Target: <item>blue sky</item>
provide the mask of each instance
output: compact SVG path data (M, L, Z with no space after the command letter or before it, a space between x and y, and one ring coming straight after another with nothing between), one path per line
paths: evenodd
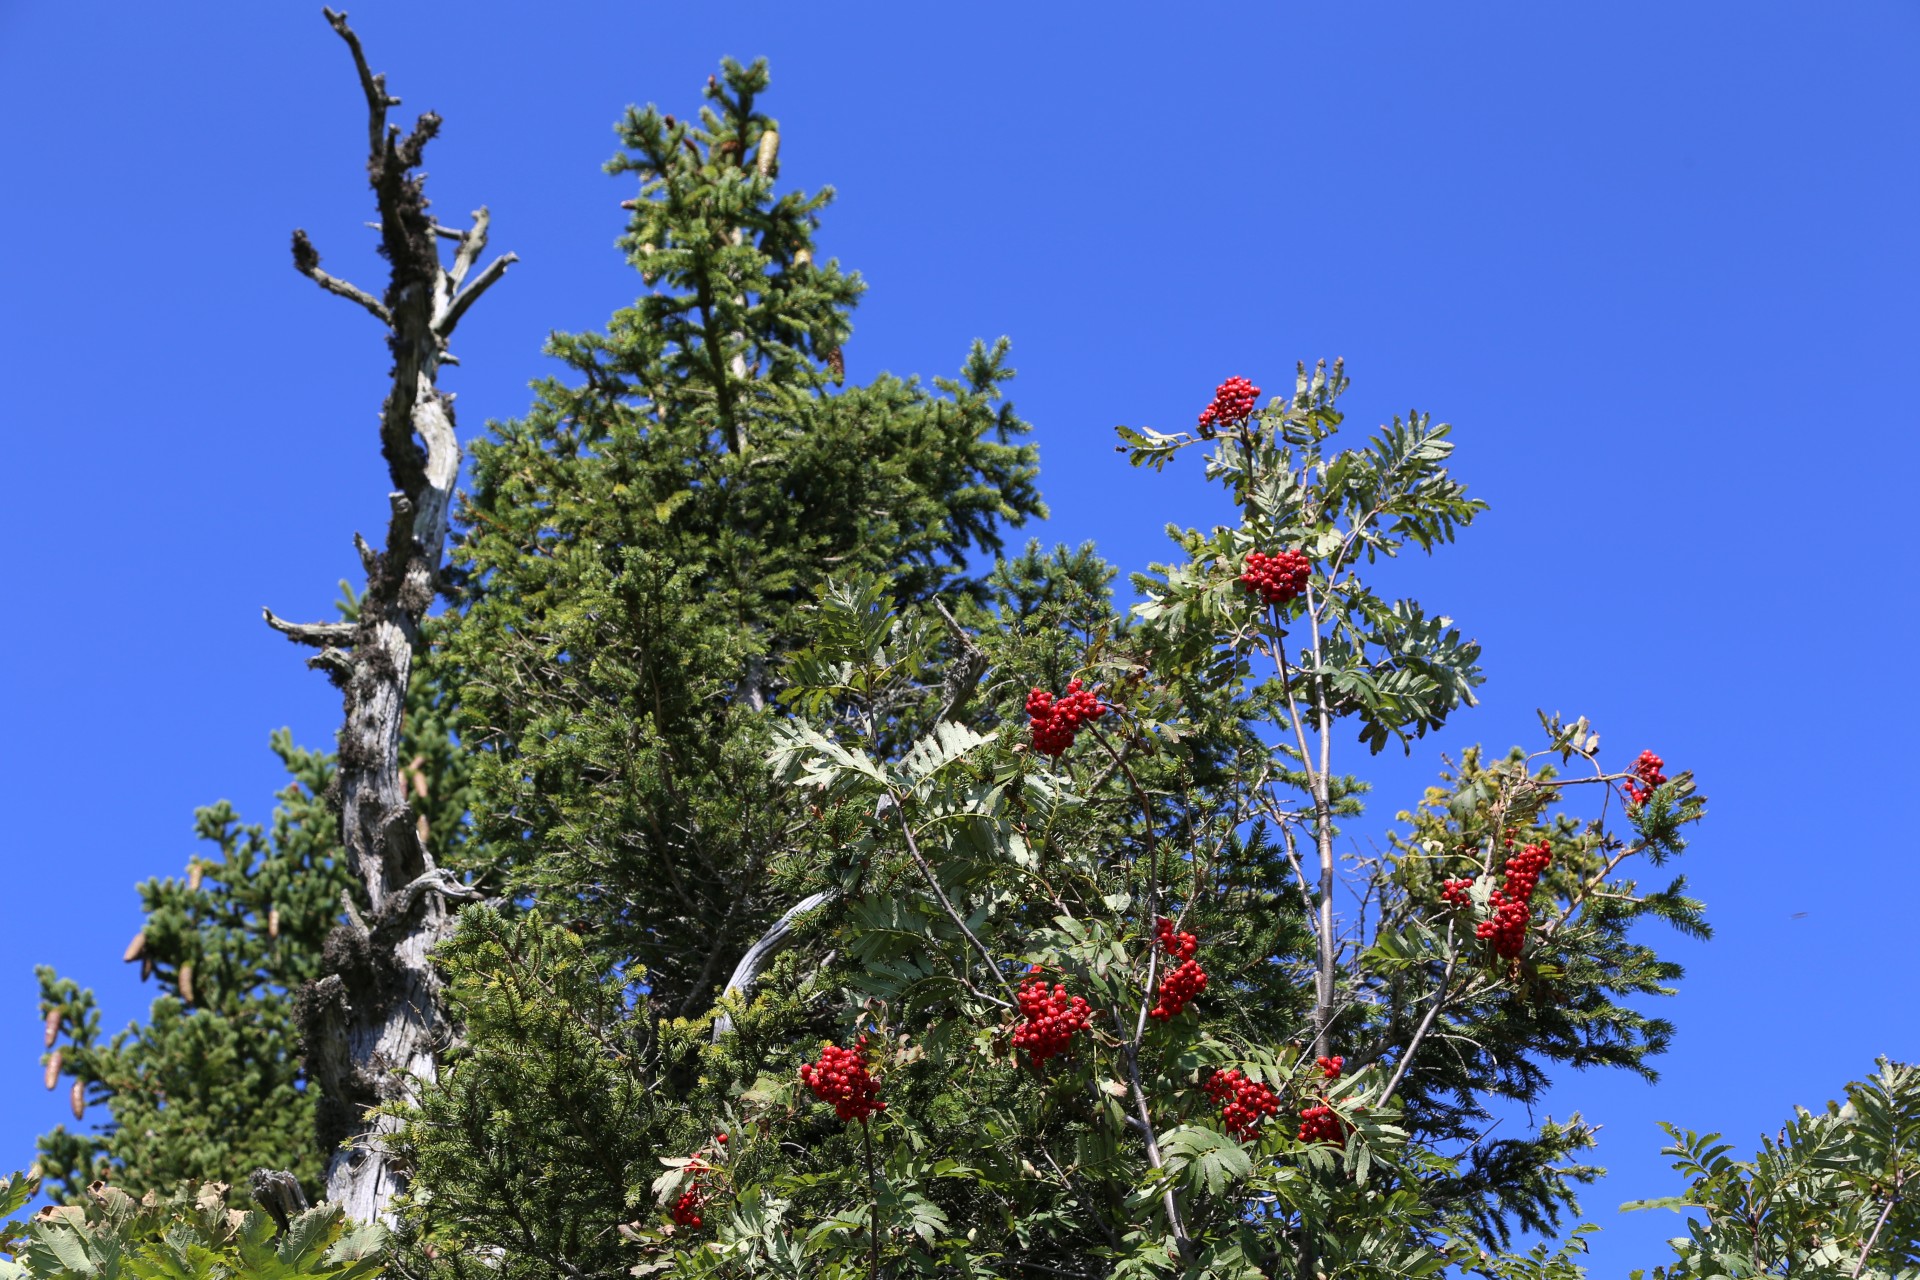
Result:
M1914 769L1916 578L1910 511L1919 328L1920 113L1912 91L1920 12L1912 3L774 6L384 4L350 13L404 107L447 118L427 164L443 217L490 204L497 243L523 260L463 325L451 374L465 436L524 408L548 330L592 327L641 290L613 247L631 184L599 173L628 102L686 112L720 56L771 57L787 180L839 189L822 242L871 284L847 352L851 374L954 371L972 337L1013 337L1017 403L1041 442L1050 541L1091 539L1125 568L1162 556L1164 522L1210 523L1220 512L1189 462L1163 478L1129 473L1110 446L1115 422L1183 427L1227 374L1282 388L1297 358L1347 357L1356 427L1417 407L1457 424L1457 471L1493 508L1458 546L1395 577L1485 644L1484 704L1378 777L1381 824L1431 775L1442 749L1533 740L1535 707L1592 717L1621 765L1646 746L1698 774L1711 814L1684 862L1720 933L1711 944L1671 943L1690 973L1665 1010L1681 1029L1658 1086L1600 1075L1568 1079L1546 1109L1603 1123L1595 1275L1656 1261L1672 1217L1613 1213L1620 1200L1670 1191L1655 1119L1726 1131L1744 1145L1868 1071L1876 1053L1918 1058L1908 805ZM258 615L321 616L354 563L351 532L383 527L385 486L373 431L386 363L374 322L291 271L287 234L306 227L334 273L378 285L361 170L364 118L348 59L314 5L241 3L94 8L0 0L0 151L11 197L1 203L0 392L18 611L0 634L6 725L0 752L13 908L0 953L0 1165L23 1165L66 1101L38 1090L34 962L97 984L113 1026L146 1007L118 953L139 922L135 882L185 867L193 806L226 796L260 819L278 782L267 732L327 742L338 703Z

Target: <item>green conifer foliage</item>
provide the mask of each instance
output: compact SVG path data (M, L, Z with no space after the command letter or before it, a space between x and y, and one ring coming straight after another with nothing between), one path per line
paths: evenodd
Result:
M138 886L145 920L126 956L161 987L146 1019L104 1040L94 992L41 967L41 1011L52 1033L45 1058L50 1083L76 1092L86 1112L105 1106L110 1120L90 1131L59 1126L39 1139L39 1164L52 1195L67 1203L82 1203L84 1187L99 1178L137 1194L172 1191L180 1181L241 1183L256 1166L290 1170L307 1190L317 1192L325 1158L314 1129L318 1090L307 1081L291 993L321 973L321 949L353 882L339 862L339 826L332 754L299 748L283 729L270 742L289 774L269 825L246 824L227 800L196 811L195 832L208 849L192 859L184 876L151 879ZM458 857L467 802L464 757L451 737L446 696L430 657L409 696L407 750L413 799L437 855ZM355 603L349 594L341 611L351 619Z
M767 861L808 819L768 778L766 728L784 658L804 636L812 587L828 573L881 573L905 601L979 591L964 558L999 551L1001 527L1044 512L1034 487L1036 454L1003 396L1005 344L973 347L959 376L926 386L889 376L849 387L841 355L860 278L814 256L814 227L831 194L781 190L777 123L757 106L768 71L726 62L697 121L634 109L619 127L626 150L608 168L642 178L624 248L652 291L598 333L556 336L549 347L572 376L539 382L533 411L479 444L459 557L471 598L453 633L468 742L479 751L477 817L495 893L539 900L584 931L597 954L643 969L654 1008L682 1015L716 993L732 962L785 902L770 894Z
M93 1106L107 1105L112 1121L91 1133L58 1128L40 1139L40 1166L66 1202L77 1203L86 1184L102 1178L135 1191L168 1190L181 1180L238 1182L254 1166L290 1167L311 1187L322 1166L313 1133L313 1098L302 1089L298 1036L287 991L317 975L321 943L334 921L347 879L334 860L337 821L323 800L333 773L330 756L295 747L285 729L273 735L272 748L290 773L269 827L245 824L226 800L196 812L194 829L209 850L194 859L187 876L150 879L139 890L146 920L129 951L161 988L146 1020L102 1042L94 993L41 967L42 1011L61 1020L60 1067Z

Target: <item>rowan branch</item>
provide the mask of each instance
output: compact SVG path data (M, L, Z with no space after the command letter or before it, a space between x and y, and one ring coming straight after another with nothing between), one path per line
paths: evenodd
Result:
M386 325L391 325L391 316L386 306L368 292L320 269L320 256L303 229L295 229L292 238L292 252L296 269L327 291L361 306Z
M929 887L953 924L973 945L1008 997L1005 1002L995 1001L1007 1009L1017 1006L1016 993L991 952L967 925L940 884L932 867L920 849L900 797L889 790L888 801L898 817L908 851Z
M1864 1244L1858 1260L1851 1273L1852 1280L1857 1280L1862 1274L1871 1256L1878 1239L1887 1222L1894 1207L1900 1199L1904 1178L1897 1177L1893 1188L1887 1196L1885 1204L1871 1233Z
M1141 1134L1150 1165L1157 1171L1165 1167L1137 1063L1137 1040L1123 1039L1121 1046L1123 1058L1127 1067L1132 1096L1136 1105L1138 1122L1136 1127ZM1163 1188L1162 1199L1181 1262L1192 1262L1192 1243L1173 1186L1169 1183ZM1124 1026L1116 1009L1114 1017L1124 1036Z
M958 658L949 669L943 682L943 701L937 721L954 720L961 714L989 665L987 655L948 610L942 601L935 597L932 602L959 651Z
M1407 1073L1421 1044L1431 1029L1444 1004L1458 960L1458 953L1453 951L1452 928L1450 924L1447 942L1450 953L1446 967L1428 1009L1403 1053L1377 1104L1383 1106L1391 1099Z

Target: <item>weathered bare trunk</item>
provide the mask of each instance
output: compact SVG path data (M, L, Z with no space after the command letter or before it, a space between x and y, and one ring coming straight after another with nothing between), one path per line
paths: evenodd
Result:
M391 388L381 410L380 440L394 489L383 549L356 537L368 578L357 623L292 624L267 614L268 623L294 641L321 649L308 663L326 671L343 692L344 722L338 740L338 795L344 853L361 889L324 947L326 974L299 995L308 1069L323 1093L319 1135L330 1150L325 1195L359 1222L383 1218L405 1180L386 1145L393 1121L368 1118L370 1108L409 1100L421 1083L431 1080L447 1032L429 952L451 930L452 900L472 895L433 864L403 790L399 755L404 708L419 624L435 597L460 457L451 399L435 385L448 340L463 313L516 259L508 253L465 281L486 242L489 216L483 207L465 232L439 226L429 217L421 177L413 173L441 120L426 112L404 138L385 116L400 100L387 95L383 77L372 74L344 13L322 10L351 51L369 110L369 176L377 198L382 248L392 276L382 299L326 273L304 231L293 233L295 267L322 287L365 308L386 326L393 363ZM443 267L436 242L443 237L456 243L453 265Z

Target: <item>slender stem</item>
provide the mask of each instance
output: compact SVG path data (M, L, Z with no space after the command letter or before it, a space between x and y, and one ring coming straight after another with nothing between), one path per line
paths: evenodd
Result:
M1904 1178L1896 1178L1894 1187L1889 1195L1873 1230L1862 1249L1860 1256L1851 1273L1852 1280L1857 1280L1864 1270L1879 1236L1889 1218L1892 1208L1900 1199Z
M1316 1052L1323 1056L1331 1052L1328 1032L1334 1001L1336 949L1333 931L1333 903L1335 876L1330 798L1330 758L1331 720L1323 677L1316 673L1312 678L1319 745L1319 762L1316 797L1316 833L1320 864L1319 932L1321 989L1316 1008ZM1317 607L1311 585L1305 594L1310 630L1311 645L1316 672L1323 666Z
M1430 1005L1410 1042L1400 1058L1392 1075L1376 1105L1384 1106L1396 1092L1443 1005L1458 961L1458 955L1453 949L1453 928L1449 925L1447 942L1449 957L1444 973Z
M1307 776L1315 813L1315 833L1320 865L1319 890L1315 911L1318 952L1314 1022L1316 1056L1330 1055L1328 1029L1333 1004L1336 952L1332 926L1334 872L1330 794L1327 775L1330 721L1320 680L1314 679L1320 749L1318 769L1308 744L1299 703L1294 694L1277 607L1269 607L1274 644L1272 655L1278 667L1288 706L1288 715ZM1309 620L1313 633L1313 647L1317 665L1319 654L1317 616L1309 594Z
M1148 913L1156 916L1158 909L1158 857L1156 819L1150 797L1134 776L1122 756L1107 740L1106 736L1095 726L1090 726L1095 739L1113 760L1116 767L1125 778L1131 790L1140 803L1146 820L1144 830L1148 861Z
M889 790L889 805L898 815L908 849L923 877L952 922L973 945L982 957L989 971L994 975L1007 995L1006 1007L1010 1007L1017 1001L1014 990L991 953L966 924L939 883L930 864L920 850L900 798Z
M1126 764L1123 757L1097 728L1092 728L1094 738L1114 761L1115 768L1124 776L1130 788L1141 804L1146 821L1145 827L1148 867L1147 917L1156 920L1158 913L1158 854L1155 816L1150 798ZM1156 943L1150 943L1147 977L1130 1042L1129 1053L1140 1044L1144 1036L1144 1028L1157 974L1158 948Z
M879 1209L877 1193L877 1183L869 1122L863 1116L862 1121L863 1146L866 1168L869 1178L870 1202L870 1280L877 1280L879 1273L880 1244L879 1239Z
M1143 1137L1150 1165L1157 1171L1164 1166L1138 1067L1136 1045L1129 1040L1122 1045L1139 1122L1138 1126ZM1168 1185L1163 1192L1163 1202L1182 1262L1190 1264L1192 1260L1191 1242L1172 1186Z

